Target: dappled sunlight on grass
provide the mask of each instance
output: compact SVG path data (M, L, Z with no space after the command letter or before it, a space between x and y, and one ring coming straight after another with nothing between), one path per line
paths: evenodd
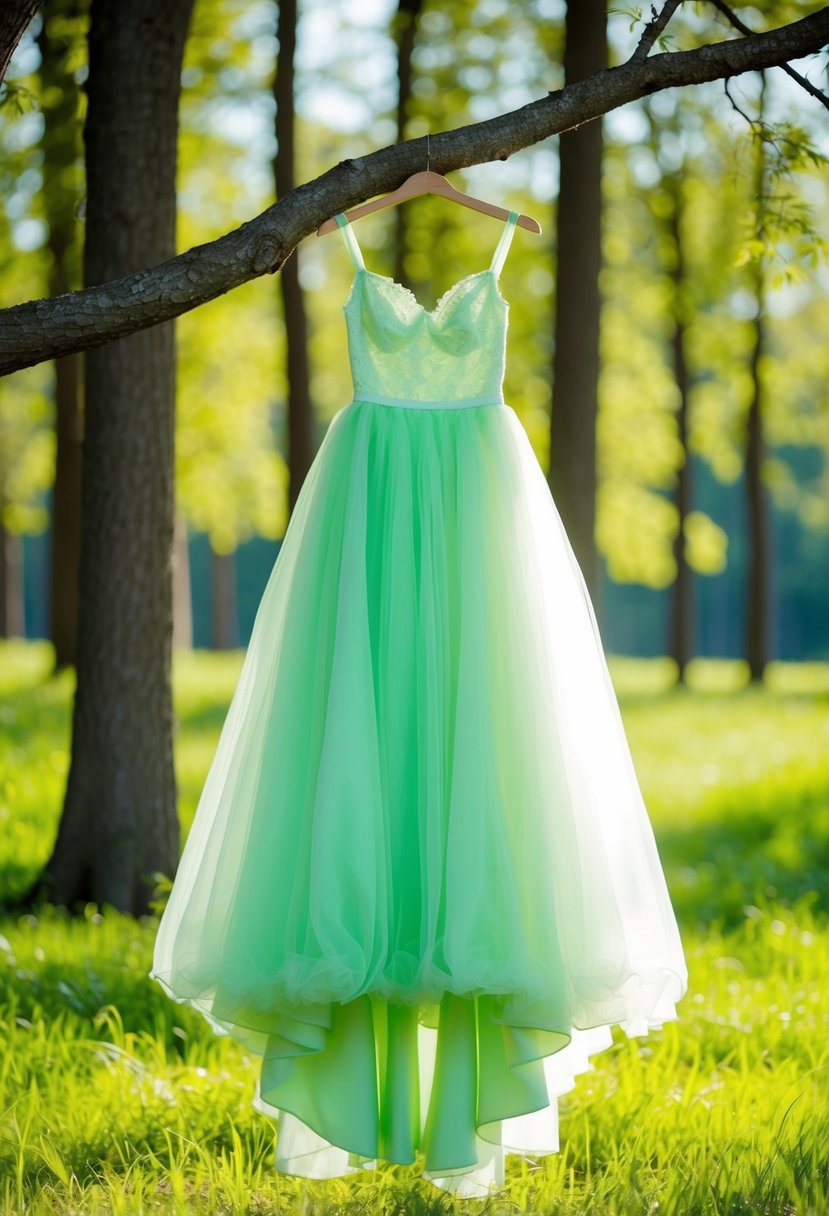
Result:
M745 904L789 903L814 890L823 912L829 910L829 891L824 877L829 873L829 665L774 664L769 670L768 687L747 686L735 664L727 676L712 675L710 662L697 668L695 685L688 689L655 686L653 672L638 670L635 661L621 661L621 675L614 669L625 725L677 913L683 926L694 916L709 925L716 917L726 924L738 923ZM653 692L637 692L650 679Z

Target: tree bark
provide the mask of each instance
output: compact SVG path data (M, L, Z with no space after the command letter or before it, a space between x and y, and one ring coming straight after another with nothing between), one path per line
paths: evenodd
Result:
M42 0L4 0L0 7L0 82L4 78L13 54L26 29L41 5Z
M48 176L43 189L44 209L49 230L48 248L51 259L50 288L53 295L67 292L77 284L80 238L75 212L80 198L80 173L74 173L81 156L77 128L80 93L69 63L83 6L75 0L52 0L46 7L38 41L41 57L39 73L42 88L44 125L42 148ZM56 361L54 382L56 453L51 515L49 632L54 649L54 671L74 664L78 603L83 356L75 352Z
M308 325L304 297L299 277L299 249L283 265L280 282L286 338L288 401L288 426L289 512L292 511L315 454L314 417L310 393L310 375L308 361ZM277 201L283 199L296 185L295 150L294 62L296 42L297 0L279 0L277 35L279 46L274 84L277 151L274 168Z
M42 879L52 902L71 906L91 900L139 915L149 912L155 873L174 874L178 859L179 833L174 772L171 682L173 487L175 361L173 327L167 323L92 352L87 359L85 426L82 453L82 513L77 678L72 727L72 753L64 808L54 849ZM89 39L88 111L85 130L88 195L84 278L91 285L134 272L140 266L169 257L175 249L175 182L178 97L183 48L193 0L93 0Z
M556 303L553 367L553 402L551 415L549 483L599 618L599 570L595 539L596 459L596 424L598 405L601 237L602 123L598 121L564 133L560 140L560 185L557 212L557 244ZM564 62L566 84L574 84L602 71L607 64L606 0L568 0Z
M325 219L368 198L393 189L425 164L426 141L424 137L343 162L316 179L298 187L261 215L215 241L194 248L174 258L85 291L19 305L0 311L0 374L80 349L88 349L171 319L258 276L279 270L299 241L313 232ZM662 89L697 84L787 62L821 50L829 38L829 6L798 21L763 34L728 40L691 51L654 55L611 68L505 115L430 137L432 168L439 173L506 157L545 138L590 121L626 103Z

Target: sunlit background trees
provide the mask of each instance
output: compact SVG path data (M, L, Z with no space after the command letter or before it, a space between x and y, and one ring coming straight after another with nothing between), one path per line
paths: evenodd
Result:
M595 473L596 598L607 649L632 655L673 654L682 666L696 655L792 659L829 657L829 417L826 330L829 290L823 243L828 210L823 108L779 70L757 76L661 94L605 117L602 180L601 356ZM176 505L177 511L175 643L219 647L244 645L293 500L329 418L350 396L341 313L351 266L336 239L306 241L295 254L298 276L286 325L285 288L267 277L182 317L177 327ZM283 143L294 132L293 180L306 180L337 160L509 109L563 83L564 6L559 3L363 3L353 5L301 4L296 29L294 113L282 117ZM3 304L78 286L85 194L80 126L85 105L87 3L59 0L47 7L14 55L0 112L3 182L0 233ZM180 113L178 244L181 249L217 235L262 209L275 195L277 6L268 0L198 0L187 42ZM2 525L0 622L7 635L52 636L61 662L71 656L74 614L71 571L77 543L77 446L83 398L82 356L8 376L0 388ZM550 418L556 416L554 319L572 300L555 301L558 140L548 140L509 160L469 170L458 184L539 217L545 235L517 240L503 279L511 308L506 396L524 422L543 467L551 468ZM488 259L497 228L481 216L426 198L362 224L360 236L374 268L402 275L422 299L436 298L454 278ZM641 27L622 6L607 23L609 62L628 57ZM693 46L712 26L694 5L670 26L670 47ZM739 10L755 30L806 11L809 5L778 5L774 13ZM576 449L557 453L578 485L593 482Z

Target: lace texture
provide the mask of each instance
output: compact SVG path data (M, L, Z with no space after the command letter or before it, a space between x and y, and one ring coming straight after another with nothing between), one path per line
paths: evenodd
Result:
M497 404L503 402L502 389L505 365L508 305L498 290L498 275L515 222L512 216L489 267L466 276L446 290L431 310L424 307L411 290L388 276L366 269L351 228L342 228L356 269L352 288L344 308L355 400L450 404L454 401Z

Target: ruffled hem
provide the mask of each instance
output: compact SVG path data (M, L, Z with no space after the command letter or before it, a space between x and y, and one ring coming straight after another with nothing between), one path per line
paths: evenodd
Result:
M504 1186L506 1156L513 1153L533 1160L559 1151L558 1098L573 1088L576 1076L594 1067L589 1058L613 1045L611 1025L619 1025L628 1037L642 1036L677 1018L675 1003L685 990L685 977L664 968L657 975L630 976L615 1000L619 1017L589 1024L569 1016L556 1024L522 1025L504 1021L504 998L499 994L460 995L446 990L437 1005L389 1000L383 995L369 991L344 1004L334 1001L271 1009L266 1020L254 1014L251 1026L219 1016L215 996L181 996L157 970L149 973L175 1002L194 1006L219 1034L229 1034L263 1058L252 1106L277 1124L274 1165L278 1172L313 1179L339 1177L374 1168L381 1162L419 1165L422 1178L461 1197L483 1197Z

